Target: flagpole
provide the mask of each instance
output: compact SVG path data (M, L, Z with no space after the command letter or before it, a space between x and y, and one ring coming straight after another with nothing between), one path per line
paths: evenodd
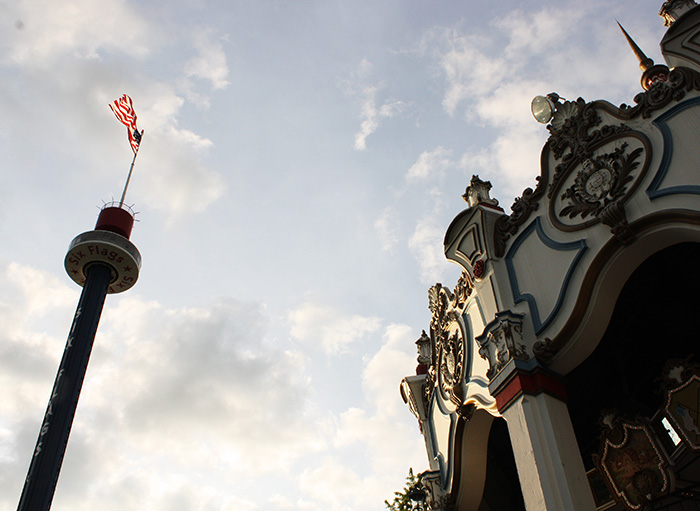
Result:
M142 129L140 136L139 142L131 163L130 168L128 175L122 195L119 204L120 209L123 204L127 190L129 185L133 170L135 162L140 146L143 136L144 131Z

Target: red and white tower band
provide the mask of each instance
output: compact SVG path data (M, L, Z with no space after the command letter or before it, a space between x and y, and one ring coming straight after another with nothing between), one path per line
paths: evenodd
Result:
M106 295L125 291L135 285L141 265L141 256L135 245L129 240L134 220L132 212L114 204L108 204L100 212L95 229L79 235L72 241L65 259L65 268L71 278L83 288L40 431L18 507L18 511L46 511L50 509L95 336Z

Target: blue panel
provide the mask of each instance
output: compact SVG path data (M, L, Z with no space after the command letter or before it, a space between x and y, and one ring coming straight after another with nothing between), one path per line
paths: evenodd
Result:
M665 196L677 194L696 194L700 195L700 186L696 185L686 185L674 186L666 188L660 188L663 181L667 173L673 153L673 141L670 129L666 122L674 116L687 109L700 104L700 97L696 97L679 104L658 117L653 122L661 132L664 144L663 152L661 162L658 170L646 191L651 200Z
M435 453L439 468L441 485L443 490L448 491L448 487L452 477L454 460L454 451L455 433L457 421L456 414L447 410L442 404L441 399L438 397L439 391L436 387L432 394L432 399L429 406L427 426L430 430L431 446L433 453ZM449 416L450 424L449 433L448 453L441 453L436 440L437 436L431 419L433 410L436 405L442 416ZM447 458L443 454L447 454Z
M474 340L472 336L472 327L469 320L468 316L466 313L462 315L462 323L464 326L463 334L464 336L464 357L465 361L464 366L463 375L471 375L471 369L472 355Z
M541 226L541 220L540 216L528 225L513 243L505 257L505 261L510 281L511 288L515 303L527 302L537 336L548 327L560 310L572 276L586 249L587 245L584 239L573 242L563 243L558 242L548 237ZM530 294L521 290L519 286L513 260L516 253L522 244L534 231L541 242L548 247L557 251L577 251L573 257L561 286L557 300L553 309L545 319L541 320L538 306L534 297Z

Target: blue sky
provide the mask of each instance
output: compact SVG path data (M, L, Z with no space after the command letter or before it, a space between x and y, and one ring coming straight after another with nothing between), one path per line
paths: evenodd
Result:
M555 91L563 97L631 103L640 90L638 65L614 21L619 20L651 58L661 61L657 45L664 31L657 1L430 1L159 1L22 0L0 3L0 112L0 147L3 157L0 210L0 381L5 390L0 405L0 511L15 509L79 293L62 268L66 249L74 236L93 227L100 205L120 195L132 156L124 130L107 106L124 92L131 96L145 134L127 199L139 213L132 238L144 258L139 282L129 293L108 297L55 498L54 510L381 510L412 468L423 471L428 465L418 426L398 395L399 380L415 370L415 341L428 326L427 289L437 281L453 287L460 271L442 256L442 235L453 217L467 205L460 198L473 173L491 181L504 209L538 176L538 155L548 133L529 114L533 96Z

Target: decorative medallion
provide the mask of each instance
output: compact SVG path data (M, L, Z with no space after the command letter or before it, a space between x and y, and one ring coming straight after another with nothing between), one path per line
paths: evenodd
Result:
M672 474L668 469L668 463L657 444L649 424L645 419L626 419L610 414L603 419L605 428L602 434L599 455L594 456L594 462L608 485L615 500L629 510L641 510L651 501L670 493L673 483Z
M566 189L562 195L562 199L569 199L569 204L559 212L559 216L566 216L573 218L578 215L584 218L589 215L597 216L606 204L622 197L627 189L627 185L633 178L631 172L637 168L640 163L636 160L642 151L641 147L636 149L629 155L624 154L628 144L625 142L611 153L603 154L593 158L586 158L583 162L583 167L577 174L573 185Z
M462 377L464 362L464 338L461 327L458 320L458 316L454 311L450 311L448 321L443 332L443 341L441 345L440 358L440 376L439 380L441 389L446 397L450 398L455 388L459 384Z
M461 317L467 300L472 292L473 284L468 273L464 270L453 292L439 284L432 286L429 291L429 305L432 315L430 327L431 331L431 337L434 341L433 358L427 373L426 396L429 400L435 387L439 387L444 397L460 405L462 391L461 382L464 377L464 370L467 350Z
M567 169L560 170L558 183L550 189L553 194L562 189L561 193L550 201L550 218L556 227L567 232L583 229L600 222L610 227L614 234L619 233L620 242L628 242L632 236L623 229L627 224L624 208L624 203L637 188L639 182L646 172L649 164L650 144L646 136L637 132L627 132L614 135L591 149L586 157L575 159ZM604 147L612 145L609 150Z

